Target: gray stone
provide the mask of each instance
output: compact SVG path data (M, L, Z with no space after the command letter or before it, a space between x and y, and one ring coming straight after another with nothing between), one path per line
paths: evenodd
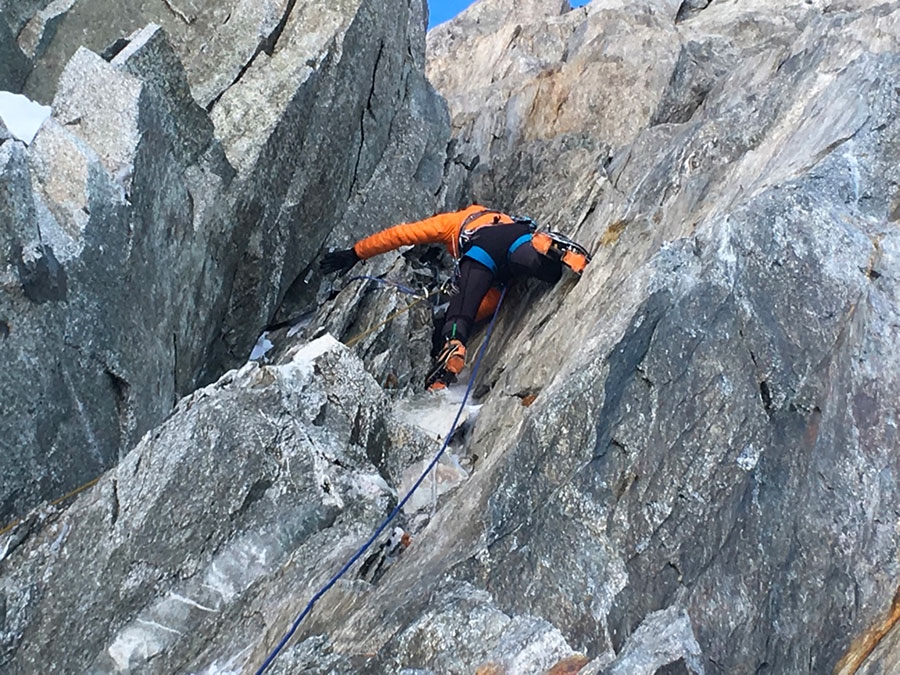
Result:
M248 344L236 319L289 307L326 306L275 350L272 366L247 366L189 397L99 484L68 508L36 510L0 542L2 667L33 673L42 657L60 670L175 672L251 671L259 666L314 594L349 559L395 503L404 472L434 449L434 441L407 417L434 415L426 393L405 401L427 352L428 312L383 322L403 301L379 286L321 284L311 266L321 247L346 244L377 227L418 217L450 197L474 198L531 215L591 246L595 257L580 279L569 274L551 289L532 282L511 286L479 374L480 411L452 450L472 469L466 482L436 499L433 516L402 514L414 541L383 574L360 579L358 566L323 595L275 666L274 672L350 673L599 672L725 673L890 671L896 661L896 588L900 585L896 413L900 384L900 233L900 108L895 89L900 72L900 2L711 3L598 1L578 10L531 5L517 18L507 0L483 0L458 21L485 17L462 31L452 23L435 32L429 71L447 98L457 141L443 142L444 108L418 75L420 54L397 55L420 38L419 8L379 18L365 1L349 23L321 8L315 16L338 20L335 47L314 66L262 54L212 109L221 129L270 89L283 117L247 128L260 142L243 149L235 131L223 135L223 148L235 164L230 245L244 257L217 310L229 331L215 347L236 356ZM53 156L73 177L56 185L35 160L34 220L66 273L69 299L77 276L71 262L96 213L78 215L85 184L127 195L105 168L130 136L91 151L77 133L56 123L35 141L71 148ZM417 286L429 268L416 253L383 257L360 269ZM5 143L3 169L12 186L25 181L21 145ZM157 243L167 238L149 222L142 258L178 267ZM267 62L300 81L297 97L284 96L262 69ZM137 78L142 112L165 118L155 89ZM323 326L346 340L374 328L354 346L363 362L328 338L309 342ZM33 272L42 256L31 231L14 229ZM78 64L123 87L132 81L81 55ZM129 199L146 199L150 183L136 160ZM20 289L12 295L32 312L56 309L60 301L29 301ZM145 139L135 152L150 166L162 146ZM401 384L392 402L381 389L391 372ZM6 202L25 214L21 187ZM394 196L392 168L409 183ZM305 174L278 158L301 156ZM128 131L134 115L125 107L119 120ZM17 266L2 272L18 288ZM310 244L295 260L286 252ZM163 305L187 306L181 295ZM157 203L178 204L177 192Z
M504 457L490 488L484 560L472 561L464 578L483 582L503 611L536 613L558 626L574 648L600 655L611 648L623 659L642 622L683 597L702 658L719 672L832 670L854 638L887 613L897 584L896 538L883 529L899 486L883 470L897 447L889 411L877 402L896 397L898 365L887 344L894 339L893 275L896 208L897 107L884 83L897 76L898 3L876 7L846 2L837 16L798 2L784 8L791 22L763 5L749 10L715 2L679 25L683 45L665 54L671 6L652 17L595 3L574 20L566 57L538 84L515 75L481 87L447 86L455 127L481 160L470 188L473 198L524 211L593 245L598 255L578 284L561 284L519 319L502 360L503 371L489 377L495 392L540 391L520 436L499 451L490 420L516 413L512 405L493 396L480 414L473 444L488 443ZM538 27L523 27L510 48L491 62L495 73L519 73ZM620 121L579 112L577 125L562 124L591 90L620 105ZM457 58L510 41L504 30L455 46ZM587 73L611 53L624 54L619 77L604 76L592 87ZM462 70L437 59L428 68L446 83L457 82ZM534 293L509 298L521 310ZM546 105L554 105L555 118L539 117Z
M196 162L211 145L217 145L212 121L203 109L192 98L189 84L183 67L162 29L153 23L131 36L128 43L109 63L137 77L145 87L152 89L166 107L165 119L173 126L163 130L170 138L179 161L188 164ZM226 166L223 156L216 164ZM214 152L221 154L217 147Z
M678 13L676 17L676 22L687 20L709 6L711 4L711 0L683 0L678 10Z
M55 36L58 28L64 20L67 13L74 4L75 0L55 0L42 9L30 20L19 34L17 39L19 46L32 62L42 57Z
M53 117L43 127L28 152L29 178L17 184L17 199L33 203L5 223L10 248L15 254L8 269L9 293L4 295L4 314L9 325L8 353L17 355L14 367L5 371L4 432L3 513L6 520L41 498L57 496L97 475L126 452L142 433L166 417L178 394L193 390L213 321L208 315L224 280L213 274L211 262L227 245L228 231L211 215L212 205L223 199L224 179L215 175L216 161L195 155L212 142L210 122L192 128L171 88L148 84L85 50L78 53L64 74ZM49 349L58 354L58 366L48 369L35 356ZM160 45L158 40L131 51L135 60ZM30 388L17 392L12 382L31 382ZM180 306L188 315L171 313L171 306ZM153 259L159 267L144 264Z
M252 68L218 103L212 115L224 135L225 151L237 161L242 152L228 129L241 129L241 136L266 138L261 151L238 162L242 182L237 189L237 232L257 232L241 245L245 252L235 279L219 347L226 362L244 357L257 336L256 330L274 317L283 321L314 308L320 277L313 265L325 247L348 245L363 235L399 221L415 220L437 212L442 199L440 182L450 129L445 107L422 75L421 55L425 47L421 3L396 9L368 1L348 4L356 13L346 15L338 24L337 43L317 60L318 65L290 99L280 97L282 76L308 66L307 43L322 39L309 29L308 14L301 13L285 27L284 54L277 50L271 58L260 55ZM272 97L275 110L281 101L286 107L278 124L269 131L267 114L257 113L261 97ZM304 11L334 23L333 9L309 5Z
M365 441L376 432L385 398L354 358L327 336L299 351L280 366L260 367L253 363L183 400L167 422L146 436L132 453L66 512L52 514L14 548L6 547L0 593L8 599L0 633L4 672L33 672L47 667L67 671L116 672L197 670L228 659L236 668L252 659L261 626L242 617L247 602L268 614L274 601L290 611L310 587L323 583L347 552L361 543L385 512L391 493L366 456ZM77 606L78 621L57 622L53 612ZM297 561L317 559L313 568ZM195 642L183 638L191 633L200 639Z
M26 25L30 19L36 15L39 11L47 7L54 0L3 0L0 3L0 11L14 36L18 35Z
M99 53L108 45L152 23L160 24L169 36L180 59L185 65L194 94L200 104L206 107L234 81L252 58L276 40L288 3L278 0L252 3L235 0L226 3L176 0L154 0L136 5L108 4L77 0L66 12L65 19L57 28L44 53L35 63L35 69L28 81L26 91L31 98L45 102L52 99L63 67L79 48L83 47Z
M166 91L147 84L85 50L78 53L63 76L61 91L55 102L56 117L46 122L28 152L28 164L35 189L33 217L23 215L9 223L16 275L3 304L15 342L8 344L17 367L3 373L6 382L32 382L30 389L4 398L5 409L22 412L4 417L4 442L11 444L3 459L13 467L28 466L29 480L3 484L5 519L42 497L57 496L99 474L169 413L177 396L194 388L211 323L209 310L223 281L207 269L227 244L227 234L205 206L222 199L224 181L209 170L209 160L199 157L193 168L180 159L171 116L177 102L165 103ZM59 353L57 367L48 369L34 357L49 347ZM201 142L203 128L179 132ZM171 306L178 306L188 315L172 313Z
M16 43L15 36L5 20L5 16L0 14L0 90L16 93L22 92L25 82L31 71L31 62Z
M684 672L694 675L700 675L705 672L702 657L702 653L692 629L690 618L685 611L672 607L667 609L649 614L631 636L618 657L603 671L609 675L653 675L665 666L680 662L684 663Z
M263 54L217 104L212 120L190 94L191 63L183 70L162 28L152 25L133 34L102 58L84 48L76 52L61 76L52 119L39 134L28 156L40 233L25 234L26 217L7 224L21 241L19 294L49 311L55 301L53 330L38 318L17 347L29 374L8 372L11 381L45 382L11 409L33 412L9 417L10 462L30 468L3 489L4 518L74 487L125 453L142 434L164 419L177 399L245 360L260 329L272 318L285 295L296 299L288 306L309 309L319 282L311 265L329 235L340 241L403 208L420 217L436 209L449 127L445 108L422 75L424 44L421 4L395 11L378 3L348 3L326 11L301 7L285 17L286 38ZM35 378L33 356L46 342L72 347L94 375L71 383L72 396L52 396L67 380ZM247 143L236 149L232 121L241 119ZM37 402L71 400L51 413ZM82 450L91 447L92 461L81 464ZM28 490L20 487L22 476L32 476ZM60 31L74 19L71 8ZM298 81L297 66L310 77Z
M885 621L873 627L872 631L858 640L839 665L836 671L842 674L856 671L860 675L887 675L900 669L900 644L898 644L898 632L895 625L890 625L895 619L888 616Z

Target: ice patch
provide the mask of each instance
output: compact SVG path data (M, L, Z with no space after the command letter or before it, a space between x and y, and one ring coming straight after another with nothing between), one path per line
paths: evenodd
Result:
M209 613L217 613L218 610L208 607L175 592L171 592L170 597L177 601Z
M396 408L398 419L405 424L418 428L431 438L442 442L450 431L464 398L466 389L465 385L455 385L446 389L428 393L424 396L400 402ZM482 405L467 403L460 414L456 429L475 419Z
M410 498L403 507L404 513L411 514L431 506L437 498L455 488L468 479L468 474L459 464L455 457L444 455L423 482L420 487ZM406 495L429 465L432 460L425 459L404 470L401 479L400 494Z
M159 633L171 633L171 629L146 621L138 621L138 625L132 625L123 630L108 649L108 653L120 672L127 672L133 659L139 662L144 662L161 653L172 641Z

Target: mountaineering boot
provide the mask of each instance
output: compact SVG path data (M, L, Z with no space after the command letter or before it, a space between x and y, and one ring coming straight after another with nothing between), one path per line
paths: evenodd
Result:
M532 237L532 244L536 250L542 254L558 259L572 271L580 275L591 260L591 256L586 249L561 233L550 231L548 232L536 232Z
M456 381L456 376L465 368L466 358L466 349L463 343L457 339L448 339L445 344L426 380L426 388L433 391L441 389Z

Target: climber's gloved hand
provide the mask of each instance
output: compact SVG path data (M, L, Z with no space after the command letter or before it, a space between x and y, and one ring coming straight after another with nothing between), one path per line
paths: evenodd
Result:
M330 274L334 272L339 272L344 273L355 265L360 259L354 249L349 249L332 251L325 254L320 261L320 269L323 274Z

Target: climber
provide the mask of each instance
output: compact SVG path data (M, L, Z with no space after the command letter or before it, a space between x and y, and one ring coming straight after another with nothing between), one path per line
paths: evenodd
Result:
M426 385L431 390L442 389L454 381L466 362L466 345L475 324L491 316L500 298L499 286L514 278L532 277L552 283L561 279L563 263L579 275L591 258L586 250L557 233L536 231L536 224L530 219L513 216L475 204L459 212L442 213L421 221L396 225L362 239L349 249L333 251L324 255L320 265L322 273L346 272L358 262L406 245L442 243L458 262L456 285L459 292L452 296L438 339L444 342Z

